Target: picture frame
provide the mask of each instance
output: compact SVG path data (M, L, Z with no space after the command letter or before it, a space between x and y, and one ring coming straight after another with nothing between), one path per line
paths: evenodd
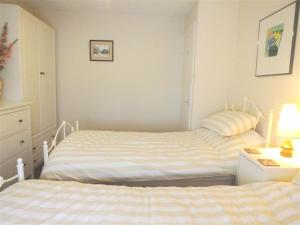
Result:
M89 41L90 57L90 61L111 61L111 63L114 59L114 44L113 40L91 40Z
M256 67L255 76L258 77L280 75L285 75L293 73L293 66L297 33L298 20L299 16L299 1L297 0L269 15L260 20L259 23L258 39L257 48Z

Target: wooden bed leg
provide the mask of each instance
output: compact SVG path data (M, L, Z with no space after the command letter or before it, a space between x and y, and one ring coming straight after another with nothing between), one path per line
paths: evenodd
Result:
M79 121L77 119L76 124L76 131L79 131Z
M47 141L44 141L43 144L43 150L44 160L44 164L45 166L48 161L48 148L49 150L48 146Z
M23 181L25 179L24 170L24 164L22 159L20 158L18 158L17 161L17 167L18 177L18 181Z

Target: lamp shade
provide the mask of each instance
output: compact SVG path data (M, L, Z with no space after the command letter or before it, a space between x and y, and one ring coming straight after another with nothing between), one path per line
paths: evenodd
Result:
M295 104L284 104L281 111L278 123L277 130L277 136L285 138L300 138L300 115L298 106Z

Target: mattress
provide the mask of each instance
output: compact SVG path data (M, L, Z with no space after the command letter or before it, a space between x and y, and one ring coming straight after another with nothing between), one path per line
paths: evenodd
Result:
M300 225L300 186L290 183L259 183L242 186L228 186L198 187L181 188L175 187L143 188L139 187L133 188L121 186L113 186L86 184L69 181L56 181L31 180L18 183L0 193L0 225L21 224L102 224L126 225L133 224L140 225L205 224L268 224L272 225L281 224Z
M165 180L188 179L203 177L226 176L235 175L238 151L246 145L244 139L238 136L228 137L221 136L214 132L204 128L193 131L187 132L153 133L130 132L92 131L86 130L78 131L73 133L64 140L54 149L42 171L41 178L53 180L70 180L91 183L128 182Z

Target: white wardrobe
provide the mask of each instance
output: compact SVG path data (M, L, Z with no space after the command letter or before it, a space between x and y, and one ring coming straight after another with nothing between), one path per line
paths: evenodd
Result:
M32 146L33 164L36 167L42 163L42 142L46 140L50 141L56 129L56 90L55 67L55 31L48 25L18 6L6 4L0 4L0 8L5 7L7 15L10 10L11 12L6 19L3 13L0 17L0 21L8 21L9 31L16 22L18 44L13 51L14 57L10 63L12 65L15 59L18 63L14 66L19 66L19 70L12 72L14 70L9 68L0 72L7 74L0 74L3 78L4 82L4 99L8 100L27 101L31 102L31 112ZM14 79L13 83L8 79Z

